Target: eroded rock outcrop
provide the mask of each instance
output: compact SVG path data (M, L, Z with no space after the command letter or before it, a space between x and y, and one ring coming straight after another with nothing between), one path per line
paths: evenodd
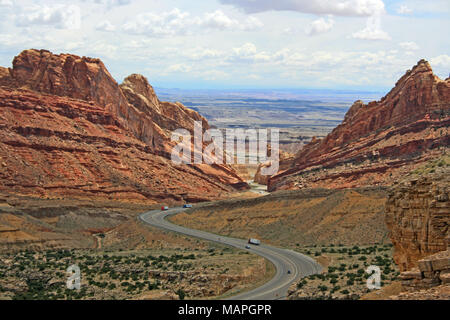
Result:
M424 290L443 285L450 286L450 250L446 250L432 255L418 261L418 268L414 268L408 271L402 272L399 277L402 282L402 288L404 291L413 292L421 290Z
M400 183L393 188L386 205L386 214L385 218L387 226L390 231L390 236L395 248L394 259L402 272L420 265L419 260L432 254L447 250L447 243L449 239L450 209L449 192L450 180L449 170L444 163L442 167L432 168L436 172L420 177L414 177Z
M155 201L174 200L198 201L220 197L238 188L246 188L246 184L232 168L224 165L174 165L169 158L173 143L170 139L171 131L182 127L192 132L195 121L202 121L205 129L209 127L205 119L196 112L176 103L160 102L146 78L139 75L130 75L121 86L114 80L100 60L66 54L55 55L45 50L26 50L14 59L12 69L0 68L0 189L4 192L37 195L44 197L68 196L73 197L97 197Z
M403 292L388 298L398 300L413 300L420 299L425 300L448 299L450 291L450 210L449 191L450 181L448 156L444 155L440 159L430 162L414 171L391 188L386 205L385 221L390 232L390 237L394 247L394 260L401 271L399 278Z
M355 102L346 115L342 123L337 127L324 139L313 141L302 149L287 165L288 169L269 179L269 191L314 187L341 188L374 185L389 185L422 163L441 154L442 150L450 145L449 127L450 123L450 79L442 80L435 76L428 62L421 60L398 81L393 89L382 100L365 105L362 101Z
M273 165L271 161L267 161L269 162L262 163L258 165L255 175L253 180L257 183L263 185L267 185L269 180L272 177L269 175L264 175L262 170L264 169L262 168L269 168ZM288 153L281 150L279 150L279 155L280 165L278 172L288 169L289 164L293 159L293 154Z

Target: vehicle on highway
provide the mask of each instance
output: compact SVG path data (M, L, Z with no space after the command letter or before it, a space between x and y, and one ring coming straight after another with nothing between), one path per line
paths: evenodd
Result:
M252 238L251 237L248 241L249 244L255 245L259 245L261 244L260 240Z
M161 209L162 211L166 211L170 209L169 208L168 206L162 206Z
M245 246L246 249L250 249L251 247L248 245Z
M192 208L192 205L190 204L185 204L184 203L183 208Z
M287 273L290 274L291 274L291 270L288 270Z
M274 300L286 295L290 286L297 280L308 275L321 273L322 269L318 263L311 259L293 251L280 248L272 247L259 241L250 241L253 243L261 243L261 246L253 247L251 243L246 243L245 240L221 236L203 231L196 230L178 226L165 219L170 214L163 211L153 210L148 212L142 213L139 217L146 224L165 230L176 232L190 237L203 239L209 241L221 243L228 246L237 248L241 250L246 246L251 247L247 252L252 252L271 261L274 265L277 271L275 275L262 286L249 291L232 297L232 299L239 300L246 300L250 299L263 300ZM182 208L175 208L168 211L175 213L183 211ZM286 276L287 270L291 270L292 274Z

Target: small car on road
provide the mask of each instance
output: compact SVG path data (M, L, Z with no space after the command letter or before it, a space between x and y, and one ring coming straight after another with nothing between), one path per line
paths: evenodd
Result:
M250 249L252 248L248 245L246 245L245 247L246 249Z
M161 211L165 211L169 210L169 207L167 206L162 206L161 209Z

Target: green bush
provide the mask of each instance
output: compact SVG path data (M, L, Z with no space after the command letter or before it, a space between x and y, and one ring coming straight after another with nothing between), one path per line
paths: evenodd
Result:
M180 300L184 300L186 295L186 293L180 288L176 293L178 296Z

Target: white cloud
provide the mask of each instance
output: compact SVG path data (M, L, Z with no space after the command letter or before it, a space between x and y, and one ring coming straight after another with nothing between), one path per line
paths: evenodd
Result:
M127 5L131 3L133 1L129 0L94 0L94 3L103 5L107 7L109 9L114 7Z
M106 20L105 20L96 25L96 30L102 31L111 32L112 32L116 30L116 28L110 21Z
M247 43L242 46L243 47L233 48L233 52L238 56L252 56L256 54L257 53L257 49L255 45L252 43Z
M209 66L214 70L225 70L231 73L235 78L267 82L267 75L283 81L299 85L326 86L345 86L366 86L383 84L390 87L404 72L418 61L418 56L405 56L404 51L382 50L374 51L310 50L306 48L300 51L286 48L274 51L260 50L254 43L248 43L232 49L221 58L225 63L219 65L214 61L210 62L203 60L201 64ZM243 62L246 66L242 67Z
M74 50L78 50L83 48L84 43L82 42L65 42L64 45L64 50L68 52L70 52Z
M119 58L118 53L118 46L107 43L102 41L98 41L98 42L92 44L87 50L87 55L96 57L100 57L102 59L106 58L111 59L117 59Z
M52 4L66 2L58 0L22 0L18 1L0 0L0 41L5 49L0 55L1 65L9 65L13 56L25 48L46 48L56 53L65 52L102 58L113 75L118 79L132 72L148 72L160 87L195 87L199 78L219 81L214 86L221 84L233 86L244 85L290 87L349 87L355 84L370 89L374 86L391 87L399 77L422 57L429 59L438 75L447 77L450 67L447 42L442 42L442 35L434 30L442 30L447 21L443 16L445 2L438 0L442 11L437 15L399 16L396 12L386 18L383 14L373 15L374 10L363 11L355 8L348 9L349 18L343 17L344 10L339 9L341 17L332 10L335 2L343 4L344 0L328 1L291 1L297 3L303 3L312 15L293 12L268 12L261 14L250 15L233 8L204 1L183 4L183 10L173 10L173 6L164 1L153 1L151 5L145 1L76 0L83 12L82 28L78 33L61 30L66 27L64 10ZM396 11L402 2L416 13L429 12L440 9L435 4L416 0L403 0L391 6ZM305 36L305 31L310 35L328 32L338 35L349 33L349 38L342 41L321 41ZM391 34L394 42L362 43L358 39L390 39L382 27ZM278 7L288 1L275 1L255 0L254 6L261 8L261 3ZM311 7L320 3L325 4L320 10L316 8L313 13ZM284 29L297 36L281 36ZM371 22L365 25L369 17ZM434 7L425 9L426 5Z
M0 42L3 44L1 45L6 47L10 46L21 46L31 40L27 37L23 37L10 34L0 34Z
M192 67L188 65L180 64L174 64L176 65L172 65L167 68L167 73L189 73L192 69Z
M400 14L409 15L415 13L422 13L441 14L450 12L450 6L448 0L435 0L431 1L417 0L407 0L407 2L400 4L397 8L396 12Z
M191 18L190 13L181 11L177 8L169 12L164 12L159 14L151 13L140 14L131 22L124 24L123 30L130 33L139 34L156 37L172 36L190 34L195 30L200 31L204 29L230 30L253 31L261 28L263 24L260 20L255 17L249 16L245 21L241 22L228 16L220 10L209 13L205 13L203 17L199 17Z
M430 63L434 66L446 68L450 70L450 56L446 55L440 55L436 57L430 59Z
M0 0L0 6L12 6L13 4L11 0Z
M434 57L429 60L435 74L439 76L441 79L445 79L450 78L450 56L448 55L444 54Z
M415 51L419 49L419 47L415 42L411 41L412 42L403 42L399 43L399 46L405 50L410 51Z
M220 0L221 3L226 4L230 4L243 9L247 12L252 13L268 11L274 10L279 11L294 11L315 14L329 14L341 16L370 16L384 12L385 10L384 4L382 0L274 0Z
M196 77L209 81L221 80L230 78L230 75L226 72L219 70L207 70L196 74Z
M123 25L123 30L130 33L157 37L166 36L172 36L186 34L187 32L186 27L190 24L189 13L180 11L180 10L176 8L171 11L158 14L152 13L143 13L136 16L133 20Z
M272 60L272 56L265 52L258 52L256 46L252 43L245 43L242 47L233 48L231 53L226 60L229 62L251 62L249 63L256 62L267 62Z
M28 27L34 25L45 25L54 27L60 29L76 30L81 28L81 11L80 7L73 5L56 5L51 7L47 6L31 6L24 9L24 13L15 16L16 25L22 27Z
M219 58L223 56L223 52L213 49L199 47L184 51L183 54L185 57L191 60L195 60L212 59Z
M402 14L412 14L413 12L413 10L409 8L409 7L405 5L401 5L397 10L397 13Z
M247 31L252 31L256 30L261 29L264 25L258 18L251 16L247 18L247 20L243 23L242 23L240 28Z
M196 18L196 22L199 26L204 27L216 29L229 29L235 27L240 23L236 20L232 19L225 15L222 11L218 10L217 11L210 13L206 13L203 19L201 18Z
M331 30L334 24L334 20L330 16L327 20L323 17L313 21L305 30L306 34L311 36L319 34L325 33Z
M363 29L359 31L352 34L352 37L356 39L369 40L389 40L391 39L389 35L384 31L381 28L381 20L380 15L375 15L368 18L366 23L366 27Z
M260 75L254 74L248 74L250 75L246 76L247 79L254 80L260 80L262 77Z
M242 23L235 19L228 17L224 12L220 10L214 11L216 12L206 13L203 18L197 17L194 22L200 27L223 30L241 30L250 31L259 29L263 27L263 23L255 17L251 16L249 17Z
M269 0L219 0L224 4L230 4L243 9L247 12L252 13L268 11L274 10L279 11L293 11L314 14L325 14L339 16L368 16L366 28L355 33L351 36L356 39L373 40L390 40L389 35L381 29L381 15L385 13L385 6L383 0L279 0L275 1ZM327 22L324 18L320 18L312 23L306 30L307 35L313 35L327 32L332 28L334 23L330 17ZM288 28L283 33L293 33L292 29Z

